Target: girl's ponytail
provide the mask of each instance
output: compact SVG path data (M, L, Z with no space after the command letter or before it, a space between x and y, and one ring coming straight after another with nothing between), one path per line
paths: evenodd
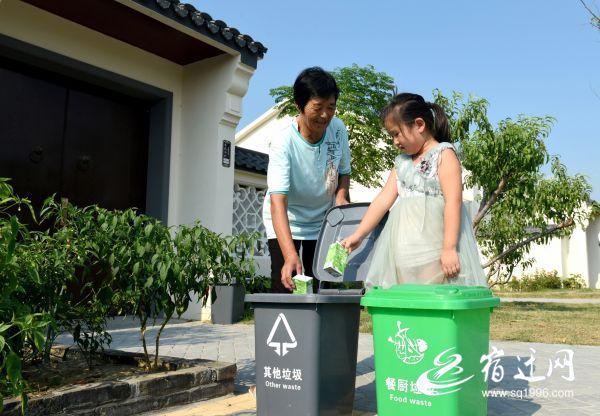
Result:
M442 107L435 103L428 103L433 115L433 127L431 132L435 139L439 142L451 142L450 131L450 127L448 119Z

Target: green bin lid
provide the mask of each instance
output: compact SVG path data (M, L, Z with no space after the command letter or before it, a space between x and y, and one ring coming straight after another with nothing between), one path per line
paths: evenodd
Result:
M435 285L402 284L386 289L375 287L368 292L361 300L361 305L369 307L395 308L403 309L461 310L494 307L500 303L500 299L492 294L491 289L481 286Z

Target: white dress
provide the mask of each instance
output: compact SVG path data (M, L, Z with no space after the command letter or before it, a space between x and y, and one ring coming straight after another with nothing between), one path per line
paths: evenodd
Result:
M444 229L444 201L438 177L438 170L441 152L446 149L454 149L453 145L444 142L427 152L419 163L415 165L410 155L400 154L395 161L399 199L390 211L386 224L376 243L372 260L366 281L367 288L378 286L389 289L392 285L408 283L429 284L450 284L476 286L487 286L487 280L481 265L471 221L464 206L461 207L460 229L457 250L460 262L460 271L458 277L448 279L444 278L440 260L443 245Z

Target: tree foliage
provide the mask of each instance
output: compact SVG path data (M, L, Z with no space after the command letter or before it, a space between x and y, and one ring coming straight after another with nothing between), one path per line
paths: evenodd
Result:
M527 264L526 256L532 243L547 243L551 237L569 235L577 223L585 226L590 216L591 204L591 186L583 175L569 175L557 156L550 156L545 144L554 120L550 117L519 116L515 119L507 118L493 126L487 117L488 101L473 96L465 100L461 94L455 93L448 97L436 90L434 94L435 101L443 107L449 117L454 139L459 150L461 160L468 173L464 186L482 189L483 195L478 211L473 220L474 231L484 255L488 260L484 265L488 270L488 276L493 276L503 281L509 278L518 264ZM550 161L550 175L543 175L542 168Z

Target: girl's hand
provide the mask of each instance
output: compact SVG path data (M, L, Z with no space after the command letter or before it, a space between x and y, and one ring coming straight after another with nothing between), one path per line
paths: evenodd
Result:
M343 247L350 253L360 246L364 238L356 234L351 235L340 242Z
M441 264L443 273L446 278L453 278L457 277L460 271L460 264L458 254L456 249L443 249L441 256Z

